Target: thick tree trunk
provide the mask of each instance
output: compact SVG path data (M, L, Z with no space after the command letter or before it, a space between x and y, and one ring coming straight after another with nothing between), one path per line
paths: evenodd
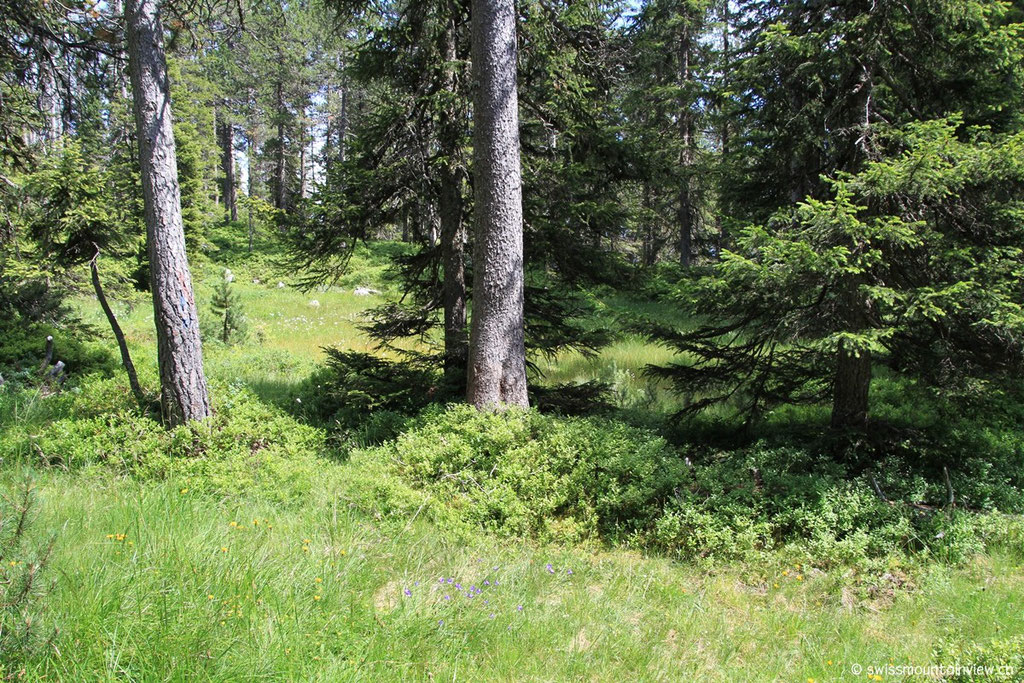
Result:
M474 164L475 230L473 304L468 372L468 401L480 409L508 406L528 406L525 359L523 304L524 284L522 196L518 123L516 14L513 0L472 0L472 61L476 90L474 100Z
M834 380L833 401L831 420L832 427L838 429L860 429L866 424L869 406L868 402L872 370L871 352L865 350L855 350L841 341L836 352L836 372ZM846 330L856 333L866 329L871 325L870 302L860 290L862 283L856 278L845 283L839 303L841 319Z
M217 135L221 149L221 169L223 176L223 184L222 189L224 200L224 204L231 221L238 221L237 200L237 189L234 153L234 130L231 124L222 119L217 122Z
M462 149L462 128L465 114L456 106L451 106L440 123L439 142L445 160L439 174L439 206L443 270L444 356L445 375L449 382L460 391L465 389L468 348L465 272L465 228L463 220L463 191L465 167ZM450 20L444 36L444 64L443 89L454 94L459 86L456 70L456 37L454 24Z
M163 44L163 29L159 18L156 0L130 0L127 4L127 37L147 231L147 240L157 337L162 406L165 420L172 426L207 417L211 412L203 367L198 315L185 248L166 61Z
M831 419L832 427L838 429L853 429L863 427L867 422L869 391L872 367L870 352L862 351L857 355L841 344L837 353L837 360Z

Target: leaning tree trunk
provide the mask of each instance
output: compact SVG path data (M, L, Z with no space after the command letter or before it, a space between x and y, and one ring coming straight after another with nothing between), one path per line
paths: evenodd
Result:
M98 259L101 253L97 246L96 252L90 262L91 279L97 299L107 319L115 338L122 359L122 363L129 381L130 388L141 408L145 410L147 401L138 378L137 373L128 348L125 336L105 295L99 275L98 266Z
M522 196L518 123L516 19L514 0L472 0L472 65L477 88L474 99L474 164L475 228L473 306L468 371L468 401L479 408L501 408L505 406L528 406L525 358L523 302L524 284Z
M142 183L143 187L148 250L157 337L162 407L165 419L171 426L206 417L211 413L203 367L198 315L186 253L172 124L168 77L163 42L163 31L155 0L128 0L126 22L130 76L132 84Z
M450 384L461 391L465 389L468 348L465 271L465 228L463 220L463 189L465 173L464 156L462 150L462 136L465 113L458 104L452 104L444 113L439 132L439 143L445 159L439 173L439 206L443 268L444 358L445 374ZM444 36L445 63L442 86L446 92L455 93L460 86L456 72L456 38L454 21L449 19Z

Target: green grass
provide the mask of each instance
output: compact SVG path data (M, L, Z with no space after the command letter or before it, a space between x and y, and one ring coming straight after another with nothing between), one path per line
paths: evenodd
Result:
M427 524L380 525L354 508L344 486L344 466L325 463L327 485L298 505L281 507L246 498L225 500L184 491L179 483L149 484L103 475L42 474L39 483L43 510L36 527L57 530L59 541L50 572L58 578L46 619L62 629L56 652L30 662L29 675L75 681L99 678L249 680L253 679L390 680L468 679L511 680L676 680L692 678L763 680L839 679L853 663L927 664L934 642L948 636L971 641L1024 631L1024 573L1002 556L985 557L962 569L934 567L919 578L915 589L864 597L840 588L842 577L788 567L722 567L710 572L625 552L587 552L498 542L488 538L461 546ZM466 586L500 580L470 600L437 578L454 577Z
M277 504L255 491L234 495L201 493L188 480L141 480L98 465L67 471L40 468L26 456L0 466L0 482L7 490L27 474L35 478L40 507L31 532L37 547L52 533L58 540L45 576L53 590L41 600L41 623L60 629L54 646L19 663L29 680L655 680L852 680L851 665L931 664L934 644L946 638L969 644L1024 631L1024 574L1017 555L988 554L958 568L934 563L916 568L911 578L894 568L891 581L783 564L781 555L762 564L692 565L624 550L565 548L480 535L471 541L416 516L400 521L378 517L363 505L365 480L347 463L325 456L311 494ZM369 349L369 342L356 326L361 310L392 293L379 283L380 261L364 254L363 271L328 292L305 293L277 286L278 277L263 262L246 273L245 256L236 250L230 261L254 337L241 347L205 346L207 371L217 387L241 381L264 400L277 401L317 365L324 345ZM572 353L541 363L547 381L611 380L625 405L672 405L666 388L640 375L643 365L668 361L671 353L627 337L590 359ZM152 313L146 301L117 309L147 386L154 389ZM0 423L40 431L60 412L53 400L37 394L0 403ZM210 265L196 268L200 306L204 308L220 268ZM453 577L465 587L499 581L469 599L438 578ZM385 292L381 297L357 297L351 289L361 277ZM86 319L108 334L93 300L79 301Z

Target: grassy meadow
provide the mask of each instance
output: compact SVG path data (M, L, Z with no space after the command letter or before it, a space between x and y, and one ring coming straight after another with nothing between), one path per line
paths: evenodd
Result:
M25 567L47 557L32 590L38 595L10 623L28 615L39 642L4 660L4 676L20 680L402 680L674 681L687 680L868 681L868 667L941 664L943 643L985 643L1024 633L1024 548L1003 545L955 562L901 561L877 571L811 561L794 551L765 552L753 560L679 558L591 541L569 544L452 528L426 514L389 515L370 503L374 475L333 447L326 427L306 421L292 394L323 360L322 347L372 348L356 326L362 310L395 295L372 253L362 253L352 276L325 291L300 292L268 262L239 253L193 268L202 310L225 266L232 270L251 333L244 346L208 343L203 351L218 411L229 414L238 395L253 423L275 423L234 469L217 470L225 485L203 484L202 446L183 444L185 431L160 442L183 463L158 469L133 455L135 444L161 438L127 418L108 446L58 454L68 444L84 444L132 410L122 374L75 392L0 394L0 481L12 497L26 478L34 487L34 504L23 540L3 557L3 576L18 581ZM673 406L665 388L642 377L642 366L671 359L669 352L626 335L592 359L571 353L539 363L547 382L606 379L618 404ZM147 388L156 387L151 309L142 297L116 307ZM79 299L82 318L96 327L105 345L110 334L94 300ZM381 292L356 296L357 285Z

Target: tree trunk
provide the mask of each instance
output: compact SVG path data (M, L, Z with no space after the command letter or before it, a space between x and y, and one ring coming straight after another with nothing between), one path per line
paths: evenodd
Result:
M124 69L123 61L120 59L113 59L111 64L113 71L113 78L114 86L123 101L127 101L130 96L128 90L127 76ZM108 4L109 12L111 18L115 24L124 25L125 20L124 13L124 0L109 0Z
M300 146L300 191L299 196L301 200L307 198L307 174L306 163L307 165L306 147L305 124L300 124L300 134L299 138Z
M678 121L680 140L680 169L682 176L678 192L677 219L679 231L678 249L681 266L685 268L691 266L693 226L695 214L691 193L691 171L694 159L693 140L693 124L692 109L688 89L690 85L691 74L690 64L692 47L690 17L687 13L683 15L681 23L681 32L678 44L678 85L680 92L678 103L679 113Z
M147 403L145 395L142 389L122 330L106 298L100 281L98 268L99 248L90 262L91 278L95 293L114 335L129 382L130 388L140 407L145 411Z
M837 361L831 420L832 427L838 429L850 429L861 428L866 424L868 413L868 401L872 367L870 353L863 349L857 356L841 343L837 351Z
M55 63L57 58L56 51L51 41L45 41L46 51L38 63L39 91L39 108L44 117L43 140L46 147L51 148L62 135L63 119L61 98L58 86Z
M198 315L185 248L166 61L163 44L163 29L159 18L156 0L128 0L126 21L130 76L132 85L144 202L161 386L161 402L165 420L172 426L207 417L210 413L209 397L203 367Z
M522 196L518 123L516 17L514 0L472 0L472 63L476 88L474 100L474 161L475 233L473 294L474 298L468 371L468 401L479 408L499 409L505 406L528 406L525 359L523 302L524 284Z
M221 146L221 168L223 176L223 185L222 189L224 200L224 204L231 221L238 221L237 200L237 194L234 151L234 130L231 124L221 119L217 125L218 138Z
M277 134L276 145L274 203L275 208L282 211L286 210L286 171L285 148L285 118L283 94L283 85L279 79L275 89L276 100Z
M439 206L443 268L444 356L445 375L449 382L460 391L465 390L466 368L468 353L465 272L465 227L463 221L463 190L465 171L462 149L462 129L464 114L458 106L451 106L440 121L439 142L444 159L439 175ZM444 37L445 64L443 78L443 90L454 94L459 85L455 71L456 51L456 36L453 21L449 20Z
M347 76L343 76L341 84L340 101L340 108L338 124L338 153L337 158L340 164L344 164L346 160L346 143L348 135L349 121L349 88Z

